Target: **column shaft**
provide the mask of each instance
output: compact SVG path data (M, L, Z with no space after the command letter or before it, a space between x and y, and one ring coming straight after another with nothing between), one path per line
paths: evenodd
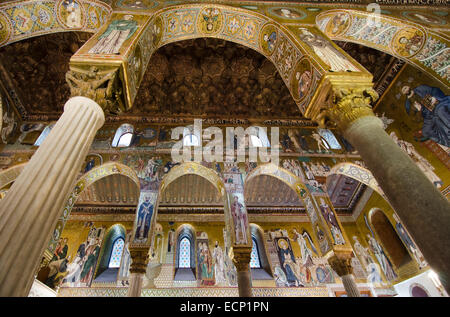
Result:
M64 112L50 133L32 157L14 183L4 199L0 203L0 268L0 296L27 296L33 282L33 276L38 265L43 251L47 246L57 222L62 212L62 207L74 185L82 164L88 152L97 131L104 123L104 115L102 109L93 101L84 97L73 97L67 102L64 108Z
M130 287L129 285L127 296L130 297L140 297L143 283L144 273L131 273L130 276Z
M239 297L252 297L251 282L251 274L250 270L246 270L248 271L237 271Z
M348 297L360 297L360 293L358 289L355 281L352 274L347 274L349 275L343 275L341 278Z
M440 277L441 281L448 293L450 290L450 250L444 246L450 239L450 204L411 159L393 140L383 129L381 120L374 116L365 116L356 120L344 131L344 135L358 151L362 158L375 177L396 212L418 246L427 261Z

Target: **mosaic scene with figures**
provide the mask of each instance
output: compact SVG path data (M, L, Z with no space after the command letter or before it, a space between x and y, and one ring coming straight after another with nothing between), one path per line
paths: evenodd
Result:
M446 246L450 236L450 88L449 9L438 1L431 7L415 0L399 6L395 1L345 1L271 1L35 0L17 1L0 1L0 297L431 297L448 297L450 290L450 251Z

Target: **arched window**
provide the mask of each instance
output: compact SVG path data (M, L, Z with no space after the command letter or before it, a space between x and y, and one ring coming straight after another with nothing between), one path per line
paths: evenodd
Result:
M174 281L196 281L195 242L195 233L189 225L182 225L177 235L176 241L175 266L175 270Z
M94 282L111 282L116 281L119 271L125 242L126 232L125 228L120 224L115 224L109 228L103 239L102 246L98 258L97 267L94 279Z
M130 145L133 138L134 132L134 128L132 125L128 124L122 124L117 130L113 139L112 146L113 147L127 147Z
M332 149L340 149L342 148L338 141L332 132L333 131L331 131L327 129L320 129L319 127L318 131L320 136L325 140L327 145L324 146L328 147L328 146Z
M48 135L54 126L56 124L48 124L50 125L46 126L34 144L34 146L40 146L44 140Z
M273 279L272 271L267 254L264 243L264 233L261 228L254 224L250 224L250 228L252 240L252 247L250 263L250 267L251 271L252 279L257 280L269 280Z
M114 242L113 246L108 266L110 268L119 268L123 251L124 245L124 239L120 238L119 238Z
M179 252L179 268L190 268L190 257L191 259L190 252L191 244L189 239L186 237L180 241Z
M261 268L260 259L257 244L256 240L253 237L252 240L252 247L250 263L250 268Z

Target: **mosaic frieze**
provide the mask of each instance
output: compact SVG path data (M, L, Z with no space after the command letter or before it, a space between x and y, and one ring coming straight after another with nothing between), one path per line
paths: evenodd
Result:
M90 32L96 32L107 20L111 13L111 9L100 1L72 0L65 1L61 0L55 1L29 1L19 1L6 3L0 6L0 45L2 45L35 36L71 30Z
M416 65L420 68L429 70L436 75L433 75L443 82L448 84L449 78L449 58L448 41L442 37L433 32L428 31L423 27L417 24L390 18L386 16L376 17L370 15L366 13L354 11L342 11L334 10L321 13L317 17L316 21L321 30L333 39L349 41L359 43L378 49L405 60ZM412 13L406 10L402 16L410 18L415 16L414 22L427 22L432 24L439 20L436 16L428 16L418 12Z

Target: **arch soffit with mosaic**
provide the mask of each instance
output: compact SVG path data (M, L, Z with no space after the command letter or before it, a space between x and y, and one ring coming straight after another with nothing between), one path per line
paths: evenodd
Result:
M259 165L254 169L246 176L244 184L244 189L250 180L258 176L262 175L266 175L271 176L280 180L287 185L299 195L302 200L304 196L300 193L304 191L309 194L309 191L303 181L298 177L289 171L272 163L265 164Z
M225 185L222 179L215 171L200 164L193 162L187 162L176 166L171 169L163 178L160 184L159 189L159 197L170 184L182 176L191 174L200 176L204 178L210 182L218 191L223 198L226 193Z
M74 0L73 4L75 12L79 18L74 20L70 18L68 10L63 4L63 0L26 0L24 1L12 1L0 4L0 47L19 41L38 36L63 32L81 32L96 33L111 17L113 10L109 5L104 2L97 0Z
M374 176L369 170L362 167L356 164L348 162L340 163L333 166L329 172L328 171L327 177L334 175L343 175L349 177L358 181L359 182L364 184L369 187L375 191L379 194L387 201L387 199L384 193L378 184Z
M313 226L321 226L320 230L324 230L327 232L326 236L326 240L328 240L328 244L325 249L321 250L323 255L330 254L330 251L339 252L347 252L350 250L348 242L349 241L346 237L344 232L345 245L333 245L331 238L332 234L329 228L325 224L323 217L318 215L320 214L317 201L316 201L308 188L302 180L287 170L271 163L260 165L250 172L245 179L244 187L251 179L261 175L266 175L274 177L280 180L286 184L298 194L299 198L303 201L308 215ZM334 209L329 198L325 198L326 194L322 193L317 195L322 196L318 199L325 199L328 203L335 213ZM317 235L317 229L315 229Z
M140 15L136 12L132 12L140 24L140 28L120 49L120 55L103 55L90 54L89 50L98 42L99 32L90 39L71 59L71 70L82 72L93 63L108 68L117 70L119 66L123 77L124 104L126 109L131 108L139 87L152 55L156 50L164 45L184 40L199 38L216 38L237 43L250 48L260 53L271 61L278 71L302 113L313 103L321 102L316 97L321 90L321 96L326 94L319 87L325 77L349 77L353 82L357 81L364 85L371 85L372 75L360 65L347 56L360 71L351 73L346 72L331 73L327 71L327 65L316 56L310 47L300 40L299 35L291 28L262 13L251 11L243 8L214 4L184 4L163 8L157 11L152 15ZM299 81L296 77L297 73L304 73L307 69L310 73L310 83L306 92L302 90L302 97L299 96ZM299 25L321 34L320 30L314 25L309 24ZM208 14L216 19L209 26L203 17ZM124 14L132 14L129 12L115 12L119 20ZM270 39L273 34L274 38Z
M347 9L334 9L321 12L316 18L316 26L332 40L336 40L355 43L385 52L402 60L424 71L446 85L450 85L450 73L448 69L449 65L445 63L450 57L449 37L444 33L407 20L388 16L380 14L378 21L370 13L362 11Z
M116 162L109 162L94 168L80 177L75 186L73 191L71 192L65 205L64 206L62 214L58 221L47 250L52 254L64 227L70 215L70 213L78 198L85 189L99 180L112 175L122 175L127 177L135 183L138 189L140 189L140 182L134 170L126 165ZM44 255L49 255L49 253Z

